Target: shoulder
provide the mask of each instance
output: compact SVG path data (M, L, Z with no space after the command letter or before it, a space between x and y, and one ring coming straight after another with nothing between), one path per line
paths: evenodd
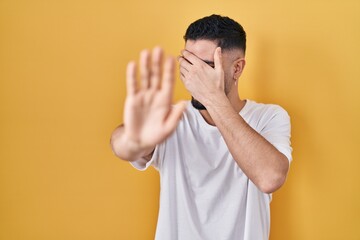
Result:
M279 105L275 104L263 103L259 103L253 100L247 100L244 111L244 114L251 115L259 115L259 117L267 117L276 115L280 115L289 116L287 112L284 108Z
M290 123L290 116L284 108L279 105L275 104L271 104L259 103L252 100L248 100L244 108L240 113L240 114L245 120L250 125L255 129L260 131L269 126L276 125L284 125L282 124L289 125Z

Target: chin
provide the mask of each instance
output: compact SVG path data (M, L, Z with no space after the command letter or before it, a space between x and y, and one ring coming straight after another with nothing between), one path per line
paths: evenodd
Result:
M200 110L206 110L206 107L198 101L192 97L191 102L192 105L195 109Z

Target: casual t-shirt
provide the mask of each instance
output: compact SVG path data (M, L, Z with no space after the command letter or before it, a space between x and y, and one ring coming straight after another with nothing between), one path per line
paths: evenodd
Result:
M181 120L173 134L167 139L156 147L151 160L140 159L131 163L136 169L143 170L152 165L159 171L161 188L159 213L155 239L160 240L260 240L269 238L270 222L270 208L271 194L262 193L243 172L232 157L222 136L217 128L206 123L199 111L193 108L189 102ZM290 119L286 111L278 105L262 104L247 100L245 105L239 113L248 124L271 143L291 161L290 130Z

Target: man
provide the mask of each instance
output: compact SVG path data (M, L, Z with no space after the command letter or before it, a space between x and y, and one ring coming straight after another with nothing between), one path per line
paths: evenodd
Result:
M291 160L290 131L290 120L287 112L277 105L260 104L250 100L240 100L237 87L238 82L245 65L246 35L242 27L232 19L215 14L196 21L189 26L184 37L185 41L185 48L178 59L181 79L192 96L191 102L180 103L172 107L171 103L174 81L174 58L167 58L163 66L163 54L161 48L155 48L151 53L145 49L140 56L140 72L141 86L137 85L136 62L129 62L127 69L127 95L124 111L124 124L117 128L112 135L111 143L114 153L122 159L130 161L135 168L143 170L152 165L160 172L161 180L160 206L156 234L158 240L233 239L260 240L269 238L271 193L280 188L285 182Z

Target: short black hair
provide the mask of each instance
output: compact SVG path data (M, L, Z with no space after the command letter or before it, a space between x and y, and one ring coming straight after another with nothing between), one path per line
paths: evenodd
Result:
M243 28L239 23L228 17L213 14L213 15L202 18L190 24L185 33L184 38L185 41L190 40L212 40L217 42L218 46L225 50L226 49L232 49L237 48L242 49L245 54L246 47L246 34Z

